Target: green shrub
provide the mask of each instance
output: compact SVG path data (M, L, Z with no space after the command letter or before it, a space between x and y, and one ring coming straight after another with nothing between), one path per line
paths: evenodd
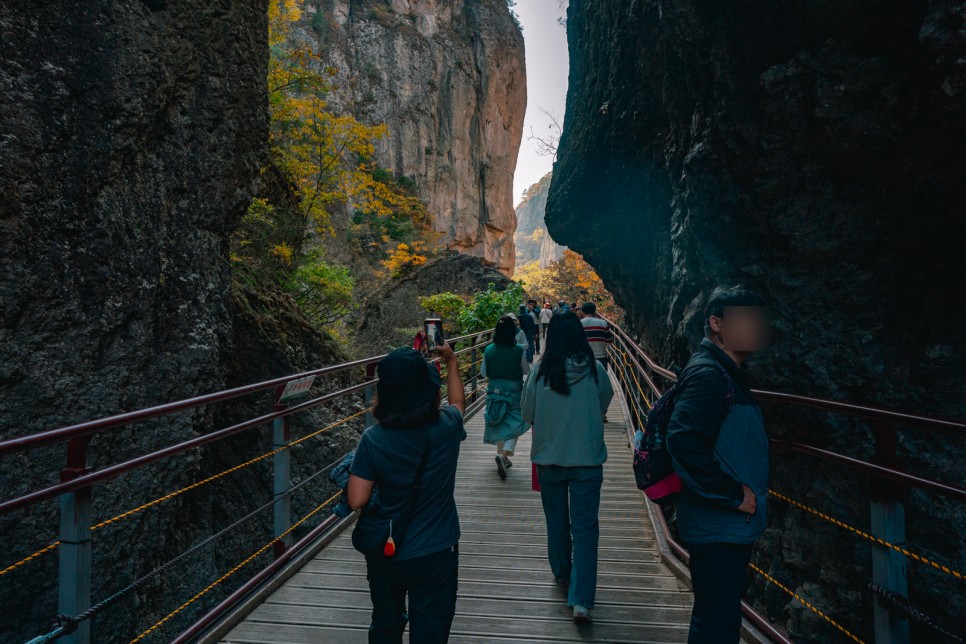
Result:
M323 325L330 324L340 319L350 312L353 302L354 281L348 267L330 264L324 261L318 253L307 254L286 285L307 317L316 324Z
M510 312L516 312L525 298L522 284L513 281L503 290L497 290L495 284L491 282L488 286L487 290L479 292L474 295L470 304L460 313L459 324L461 333L469 333L492 329L501 316Z

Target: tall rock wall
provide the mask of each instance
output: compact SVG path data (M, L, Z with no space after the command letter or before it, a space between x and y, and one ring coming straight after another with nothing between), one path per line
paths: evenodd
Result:
M330 105L336 112L348 111L367 124L386 123L390 134L377 145L377 159L384 167L417 181L419 193L434 218L434 226L450 249L477 256L506 273L512 272L514 259L513 234L515 225L512 185L526 105L526 82L523 39L504 0L318 0L307 3L300 36L317 48L325 63L337 69Z
M0 1L0 262L0 438L4 439L222 389L233 336L228 243L230 233L249 203L264 157L267 133L266 0L143 2L99 0L42 7L32 2ZM95 532L93 598L97 602L201 538L252 499L235 478L211 497L186 495ZM127 641L223 573L239 551L222 542L224 557L209 551L153 581L95 619L93 642ZM0 578L0 640L21 642L42 632L56 612L57 551ZM213 456L204 449L93 487L93 518L99 521L202 477L233 451L221 449ZM89 462L96 469L210 431L212 410L201 409L94 438ZM57 539L57 504L55 500L0 518L0 568ZM4 499L56 482L66 457L63 444L2 459L0 487ZM237 453L251 453L252 446L242 444Z
M767 388L966 419L965 253L966 153L966 5L959 2L873 2L869 0L720 3L707 0L661 1L571 0L567 18L571 66L565 125L545 216L550 233L591 261L628 315L644 343L666 363L682 364L701 335L704 300L714 285L742 281L764 292L775 308L773 346L752 365L760 384ZM870 552L850 534L774 502L770 529L755 554L759 564L866 638L871 635ZM773 486L867 530L869 479L807 457L773 451ZM909 543L957 569L966 566L966 514L958 504L910 490L907 494ZM770 432L867 459L872 457L872 437L865 423L766 407ZM963 439L905 430L899 446L907 470L959 485L966 477ZM823 621L756 576L748 592L799 641L827 641L834 635ZM919 605L951 622L966 613L964 598L949 576L910 562L911 597ZM914 625L914 635L929 642L930 633Z
M514 240L516 247L516 267L535 261L539 262L540 268L545 268L553 261L559 260L566 248L555 243L548 233L544 219L552 174L548 173L537 182L529 187L520 203L516 207L517 229L514 235Z

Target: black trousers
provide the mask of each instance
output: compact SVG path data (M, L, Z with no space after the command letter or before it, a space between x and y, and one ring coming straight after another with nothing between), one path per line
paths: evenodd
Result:
M397 561L380 557L367 557L367 572L373 609L368 641L373 644L401 644L407 621L410 627L410 643L415 644L434 644L447 642L455 611L458 579L458 544L445 550L413 559ZM408 594L408 612L406 603Z
M688 644L728 644L740 642L741 600L745 583L747 568L752 553L752 545L725 543L704 544L691 544L686 546L690 553L690 569L694 600L688 640Z

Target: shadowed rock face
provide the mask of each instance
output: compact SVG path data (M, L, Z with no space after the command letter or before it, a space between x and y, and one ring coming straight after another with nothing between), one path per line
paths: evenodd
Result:
M964 4L952 2L753 2L736 5L694 0L679 2L571 1L567 23L571 66L565 125L547 207L546 223L555 240L585 255L614 293L645 345L666 363L682 364L702 333L704 300L715 284L744 282L762 291L775 307L773 346L752 365L764 387L959 418L966 418L964 244L966 97ZM866 637L871 633L869 549L838 528L815 523L775 501L770 529L755 555L759 563ZM868 527L868 480L810 458L774 452L773 486L862 527ZM962 568L966 515L959 504L908 491L909 541ZM766 407L771 432L868 459L873 455L869 428L831 417ZM907 469L952 483L964 481L962 439L906 431L899 446ZM757 578L749 589L754 600L804 642L832 637L821 620ZM912 563L909 571L912 600L946 618L966 613L966 604L949 577Z
M417 180L419 196L425 201L445 244L452 250L480 257L506 274L512 273L514 257L513 234L515 227L512 186L526 105L526 82L523 39L503 0L322 0L318 14L307 7L298 35L317 47L324 62L338 70L329 104L337 112L348 110L365 123L386 123L389 133L377 146L377 160L392 172Z
M228 237L250 200L264 156L267 129L265 1L116 2L103 0L45 6L21 1L0 1L0 328L0 438L8 438L220 389L224 382L222 367L232 339ZM95 539L95 602L194 541L229 501L220 496L203 505L184 498L146 512L121 527L104 528ZM147 590L152 601L122 604L96 623L94 641L128 640L159 616L221 574L225 562L210 553ZM21 640L39 634L56 610L56 552L0 581L3 639ZM204 455L194 454L94 487L94 519L100 520L190 482L210 468ZM90 463L99 468L211 429L211 412L202 409L93 440ZM56 501L0 518L3 566L56 538ZM64 461L63 445L3 459L0 483L4 499L55 481Z

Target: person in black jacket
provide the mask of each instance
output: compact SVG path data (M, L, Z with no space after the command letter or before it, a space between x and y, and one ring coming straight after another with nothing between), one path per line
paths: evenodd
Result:
M694 601L688 640L690 644L739 642L741 611L740 605L746 571L753 545L767 525L766 504L769 471L768 444L762 414L750 391L745 362L755 352L763 348L767 334L767 311L762 298L742 286L714 289L706 308L705 336L679 377L674 407L667 430L667 443L674 467L684 484L677 506L678 534L690 553L690 567Z
M526 305L521 303L517 317L520 324L520 329L524 332L527 341L526 358L529 364L533 363L535 351L535 346L536 324Z

